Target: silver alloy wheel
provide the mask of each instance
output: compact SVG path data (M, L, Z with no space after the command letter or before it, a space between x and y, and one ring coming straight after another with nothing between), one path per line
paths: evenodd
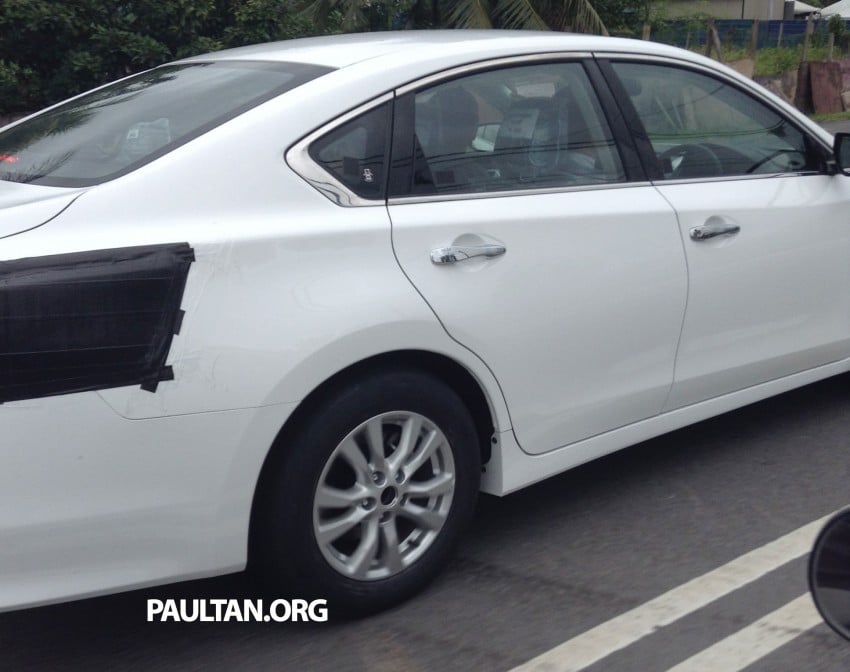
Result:
M451 448L443 432L423 415L406 411L394 411L372 417L350 432L331 454L320 476L313 501L313 531L322 555L336 571L352 579L367 581L383 579L396 575L417 561L435 541L450 511L456 483L455 465Z

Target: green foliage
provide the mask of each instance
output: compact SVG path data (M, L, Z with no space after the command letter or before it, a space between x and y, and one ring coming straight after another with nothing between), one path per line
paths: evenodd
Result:
M762 75L777 75L787 71L796 69L799 65L802 55L802 46L794 47L767 48L758 50L756 54L755 74Z
M302 14L297 13L289 2L282 2L278 0L246 0L235 7L233 24L224 31L224 42L229 46L233 46L294 38L310 34L314 31L312 23Z
M795 71L800 64L802 57L802 44L794 46L784 47L768 47L757 50L754 68L754 74L758 76L777 76L789 71ZM749 50L745 48L734 48L724 52L724 58L727 62L749 57ZM813 47L809 49L808 59L812 61L826 60L828 55L828 48L824 46Z
M797 69L802 59L802 44L795 47L765 49L757 51L756 74L773 75L780 74L787 71ZM828 56L828 48L824 46L812 46L808 54L808 61L819 61L826 60Z
M836 42L846 33L846 20L837 14L832 14L827 21L827 28L828 32L834 35L836 39Z
M448 27L532 28L607 33L606 26L615 34L640 37L643 25L650 23L654 39L661 39L671 24L667 12L670 0L123 0L120 4L103 0L0 0L0 114L30 111L105 82L176 58L248 44L342 31ZM798 67L802 48L796 47L759 49L755 74L774 74ZM697 35L704 32L707 15L703 13L676 20L677 25L685 24L688 47L696 48ZM839 49L847 49L850 35L843 20L833 16L826 24ZM812 40L811 59L821 58L823 32L818 30ZM724 56L730 60L735 35L725 35Z
M850 121L850 111L841 111L843 112L829 113L814 113L807 115L813 120L818 122L833 121Z
M340 20L333 15L322 30L297 13L290 0L126 0L120 3L92 0L0 0L0 114L30 111L119 77L143 70L173 59L228 47L277 39L284 39L339 29Z
M607 29L613 35L624 37L641 38L644 24L650 25L652 35L663 34L676 24L686 24L689 30L697 31L705 28L706 14L695 14L685 17L677 17L673 21L670 16L670 0L595 0L594 6ZM699 6L698 0L693 0L695 6Z
M31 91L33 84L34 73L31 69L22 67L17 64L0 60L0 101L12 100L18 97L22 97L27 98L31 97Z
M439 20L441 0L296 0L300 15L322 32L342 32L375 31L410 28L430 28L443 27Z
M850 32L847 28L847 20L836 14L830 16L827 22L827 31L834 36L834 45L843 50L847 50L850 46Z
M595 8L595 3L590 0L446 0L447 26L462 28L499 28L551 30L569 30L580 32L607 34L606 27Z
M604 22L590 0L123 0L120 4L103 0L0 0L0 114L30 111L109 81L177 58L247 44L341 31L447 27L487 27L551 29L606 33ZM652 0L601 0L610 16L648 12Z

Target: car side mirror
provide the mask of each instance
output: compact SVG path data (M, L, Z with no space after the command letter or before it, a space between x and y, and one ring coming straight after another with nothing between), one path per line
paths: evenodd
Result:
M809 561L809 587L816 606L822 617L831 628L846 639L850 639L850 507L838 513L828 521L817 537ZM849 138L850 134L842 134Z
M850 175L850 133L839 132L834 136L833 153L838 170L846 175Z

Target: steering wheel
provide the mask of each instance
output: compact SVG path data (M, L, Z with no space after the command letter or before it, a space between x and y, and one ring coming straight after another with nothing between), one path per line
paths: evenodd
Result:
M762 158L748 168L745 173L749 174L753 173L758 169L769 162L780 156L788 154L796 154L800 155L803 153L798 150L793 148L786 148L773 151L766 156ZM791 170L790 166L785 170ZM800 169L804 166L799 166L798 169Z
M670 177L674 179L682 178L713 177L724 175L722 163L716 154L704 144L682 144L664 151L658 158L663 164L669 161L673 169Z

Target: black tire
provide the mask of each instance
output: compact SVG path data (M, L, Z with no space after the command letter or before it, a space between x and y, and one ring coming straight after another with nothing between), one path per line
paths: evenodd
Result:
M265 469L255 509L251 565L260 570L264 583L280 597L326 598L330 614L363 615L390 607L418 592L442 569L474 513L480 478L480 450L475 426L461 398L441 380L421 371L386 371L338 388L321 404L320 410L301 424L284 445L277 446ZM415 473L406 474L402 467L392 475L375 470L368 448L374 444L365 428L355 435L353 431L368 422L371 429L378 425L387 469L403 440L402 421L422 425L418 438L403 444L416 447L406 463ZM370 483L351 464L353 439L372 471L373 495L339 509L325 507L316 497L321 482L323 492L359 492ZM316 536L337 520L336 516L367 516L338 539L320 544ZM410 493L446 488L452 479L454 484L452 493L416 497ZM357 551L375 546L377 554L370 560L357 563ZM409 512L427 509L421 529L407 530L418 525L418 515L408 519ZM422 446L439 444L419 468L415 463L424 460ZM395 554L385 537L400 540ZM362 568L358 577L349 574L354 567ZM443 518L442 526L435 530L433 521Z

